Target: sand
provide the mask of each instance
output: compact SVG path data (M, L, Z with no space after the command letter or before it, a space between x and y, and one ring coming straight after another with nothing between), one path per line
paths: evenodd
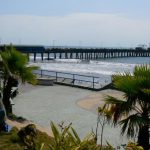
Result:
M104 100L107 96L107 95L115 97L120 99L124 99L123 98L124 93L116 90L107 89L107 90L100 91L96 93L91 94L84 98L79 100L78 102L77 100L77 105L82 108L90 111L96 111L99 106L103 106L105 102Z

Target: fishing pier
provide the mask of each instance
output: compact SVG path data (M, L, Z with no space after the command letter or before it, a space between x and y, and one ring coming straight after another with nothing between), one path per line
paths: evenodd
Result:
M14 47L19 51L26 54L28 57L32 55L33 56L33 60L36 61L38 56L43 62L46 58L46 60L57 59L75 59L90 60L105 59L110 58L114 58L133 57L150 57L150 48L144 49L140 47L134 48L112 48L78 48L58 47L46 48L43 46L28 46L18 45L20 46L15 45L12 47ZM1 50L5 50L5 46L1 44L0 49Z

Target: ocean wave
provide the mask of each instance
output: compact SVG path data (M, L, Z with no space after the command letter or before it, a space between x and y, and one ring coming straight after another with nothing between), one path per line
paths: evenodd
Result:
M83 61L79 59L56 59L53 61L60 63L81 63Z
M33 65L34 65L34 64L38 66L42 69L44 70L48 70L62 72L69 72L81 74L92 75L90 74L94 75L98 75L100 74L107 75L111 75L115 73L115 72L109 69L102 70L101 68L94 66L89 65L91 64L86 65L88 64L64 64L66 63L62 64L59 64L59 65L56 63L42 63L39 62L35 63L29 63Z
M120 66L125 67L134 67L136 64L122 63L116 62L112 62L98 61L90 60L90 63L93 64L107 66L117 66L122 67Z
M106 75L110 76L114 74L126 72L128 72L132 73L134 68L137 64L143 64L143 62L149 62L149 59L143 59L127 58L121 59L113 59L106 61L97 61L93 60L87 61L76 59L58 59L50 61L45 61L41 62L41 61L34 63L35 62L30 62L30 64L36 65L40 67L42 69L54 71L65 72L75 73L79 74L90 75ZM139 63L138 61L139 59Z

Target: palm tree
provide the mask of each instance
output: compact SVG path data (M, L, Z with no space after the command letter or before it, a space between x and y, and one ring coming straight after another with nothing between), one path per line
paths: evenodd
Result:
M6 113L4 105L2 101L2 84L1 86L2 82L2 71L3 65L1 55L0 57L0 130L1 130L4 124L6 117Z
M17 51L11 46L5 48L5 51L1 52L1 56L3 64L2 68L3 80L3 103L5 107L7 115L10 113L12 113L12 107L10 102L12 86L13 87L18 85L19 78L23 83L26 81L31 82L29 83L35 84L36 82L36 76L31 72L35 69L37 69L37 67L33 66L28 66L28 61L27 57L23 54Z
M137 136L138 140L137 141L140 146L143 146L144 150L149 150L149 141L150 135L149 137L150 116L150 65L142 65L140 66L136 66L134 69L133 74L129 73L125 73L116 75L113 76L113 85L119 90L124 92L124 100L108 96L106 99L106 104L109 105L109 108L113 114L112 117L114 125L120 124L121 126L121 134L125 134L126 133L128 137L135 137L137 133Z

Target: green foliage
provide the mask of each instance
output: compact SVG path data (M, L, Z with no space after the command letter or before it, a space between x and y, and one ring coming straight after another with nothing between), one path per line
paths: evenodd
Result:
M45 150L49 149L49 144L52 138L47 135L46 134L41 132L37 130L35 125L34 124L30 124L25 127L21 128L19 132L18 131L18 135L20 139L20 140L25 146L26 149L33 150Z
M8 132L0 132L0 150L23 150L26 146L21 140L18 135L18 131L20 131L16 128L12 128L12 130L11 131L7 133ZM37 135L35 141L35 145L34 149L37 150L49 150L49 145L50 143L53 139L45 133L41 132L38 129L37 131Z
M87 136L82 140L81 140L76 132L71 126L71 124L67 126L63 127L61 127L60 131L57 126L52 122L51 123L51 128L54 136L54 140L50 143L50 150L98 150L99 148L96 144L95 140L94 142L94 138L91 133Z
M44 146L44 143L42 143L40 149L38 150L43 150Z
M93 136L90 134L87 136L82 140L81 140L76 132L71 126L71 125L65 127L61 127L59 131L58 127L53 123L51 123L51 125L53 129L54 138L50 137L45 133L41 132L38 129L37 131L37 135L35 141L34 139L35 145L36 146L32 148L35 150L101 150L116 150L108 143L101 148L100 147L98 144L97 146L94 140L93 141ZM28 147L21 141L18 135L18 129L16 128L12 128L12 130L8 133L4 132L0 132L0 150L22 150ZM145 150L140 146L139 146L135 143L131 142L130 141L124 149L125 150Z
M126 150L145 150L140 146L138 146L138 144L131 142L129 142L125 149Z
M3 84L3 103L5 107L6 112L7 116L9 113L12 113L12 107L9 100L10 100L11 95L11 91L12 87L17 86L18 81L20 80L23 82L29 82L33 84L37 84L36 75L34 75L32 71L35 69L39 68L37 67L28 65L27 56L23 54L18 51L15 50L12 46L6 47L5 51L4 51L0 53L2 60L2 66Z
M37 136L36 139L35 143L36 142L35 144L36 146L36 150L49 150L49 145L53 140L53 138L49 136L45 133L38 130Z
M104 107L98 107L98 113L101 117L102 116L107 119L107 122L111 121L112 113L109 109L110 108L106 105L102 106Z
M102 147L101 150L115 150L112 146L112 145L107 142L106 141L107 145Z
M102 106L104 107L98 107L98 111L97 122L95 134L95 140L97 143L98 139L98 129L100 124L101 128L100 141L100 149L102 149L103 143L103 139L104 129L105 125L111 121L112 114L110 110L108 109L107 105Z
M0 150L22 150L23 148L22 144L19 139L17 135L18 129L16 128L12 128L12 130L8 133L4 132L0 132Z
M12 75L16 78L21 78L22 82L28 81L32 83L33 84L37 83L36 82L36 78L34 74L31 72L34 70L38 68L39 67L33 66L28 66L28 61L27 56L14 49L11 45L9 48L8 46L4 52L1 52L1 55L3 63L3 67L4 75L6 78L11 75Z
M13 143L17 143L21 142L21 141L18 135L17 134L13 134L10 138L10 139L12 142Z
M123 92L124 92L124 99L122 100L112 97L108 96L106 99L106 105L108 105L109 109L112 113L112 118L114 125L118 124L119 123L121 125L122 129L122 134L126 133L128 137L134 137L138 132L138 143L143 146L146 150L148 149L149 138L148 131L148 127L150 124L150 117L149 119L150 113L150 65L143 65L139 66L135 66L133 74L127 73L116 75L113 76L113 83L116 88Z

